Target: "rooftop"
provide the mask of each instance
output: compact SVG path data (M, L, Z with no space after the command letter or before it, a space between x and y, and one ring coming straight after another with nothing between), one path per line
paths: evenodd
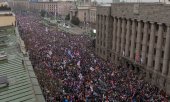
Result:
M9 85L4 87L0 87L0 102L45 102L38 82L33 70L31 63L26 55L23 55L23 49L20 49L21 46L24 46L24 44L20 44L18 43L22 42L20 38L18 33L17 28L11 27L6 27L4 28L0 28L0 52L5 52L7 56L7 59L1 60L0 61L0 76L3 76L3 82L5 82L6 78ZM1 46L2 42L4 46Z

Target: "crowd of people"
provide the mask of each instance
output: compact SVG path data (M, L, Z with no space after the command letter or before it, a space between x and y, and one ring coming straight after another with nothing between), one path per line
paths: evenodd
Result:
M113 64L109 61L105 61L95 55L93 50L89 48L92 44L92 40L86 35L75 35L63 32L54 27L42 25L42 18L34 14L29 14L28 12L27 16L21 14L17 14L17 20L20 34L25 43L26 47L28 53L40 85L46 101L49 102L167 102L165 95L160 94L161 91L156 87L146 82L141 78L139 79L137 74L128 65L124 64Z

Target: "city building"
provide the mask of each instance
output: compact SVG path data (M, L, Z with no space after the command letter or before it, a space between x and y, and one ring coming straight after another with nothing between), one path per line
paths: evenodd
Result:
M7 26L15 25L15 16L11 11L11 9L6 2L2 2L0 5L0 27Z
M170 1L168 0L161 0L159 1L166 4L170 4Z
M27 0L12 0L7 2L9 3L9 4L11 8L15 8L22 9L20 8L25 9L29 9L30 8L29 1Z
M44 97L43 95L36 76L28 56L26 53L25 47L24 43L19 36L17 28L16 28L12 26L7 26L3 27L0 27L0 102L27 102L45 102Z
M157 3L114 3L110 6L101 6L97 7L97 20L96 49L96 54L106 60L109 60L115 63L118 62L123 61L134 67L134 69L138 71L140 76L140 74L144 75L146 80L165 90L170 96L170 24L169 20L170 14L170 6L165 4Z
M45 100L40 87L32 66L27 53L26 52L24 43L20 37L17 26L14 26L16 21L15 16L11 11L11 9L5 2L5 6L4 4L0 6L0 102L21 102L25 101L30 102L45 102Z
M75 7L71 8L70 11L70 18L72 18L72 16L77 16L79 18L80 22L84 24L84 25L91 26L93 28L95 28L96 18L96 10L97 2L95 1L91 2L91 0L78 0L76 3Z
M50 13L53 13L54 15L55 11L58 15L65 16L69 14L69 12L70 8L74 6L74 2L72 0L68 0L52 1L41 1L33 2L26 0L20 1L22 0L12 0L14 1L10 1L9 4L12 6L10 7L17 8L32 10L36 10L39 11L44 10Z

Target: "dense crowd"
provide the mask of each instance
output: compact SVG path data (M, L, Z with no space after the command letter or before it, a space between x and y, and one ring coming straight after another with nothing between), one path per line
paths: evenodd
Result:
M27 51L29 54L33 67L35 71L43 93L45 98L47 102L120 102L157 102L167 102L165 94L161 94L161 91L157 87L145 82L142 78L139 78L137 74L131 69L129 65L125 64L113 64L108 61L105 61L97 57L94 53L94 51L89 48L92 44L91 40L88 36L84 35L74 35L60 31L55 28L50 26L46 26L41 23L42 19L36 15L32 14L27 14L27 17L20 14L17 14L17 20L19 28L20 34L25 43Z

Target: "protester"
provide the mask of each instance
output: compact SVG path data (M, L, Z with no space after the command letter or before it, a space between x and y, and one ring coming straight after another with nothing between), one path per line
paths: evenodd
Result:
M160 91L157 87L145 82L143 79L139 79L137 74L127 65L114 64L105 61L97 57L94 53L94 48L92 51L89 47L89 45L92 45L92 40L88 36L82 35L73 35L61 31L57 31L54 27L46 26L41 23L42 19L36 15L27 13L27 16L21 14L17 14L17 20L19 28L20 34L25 43L27 51L29 54L31 61L45 98L47 102L109 102L145 102L166 102L165 96L161 95Z

